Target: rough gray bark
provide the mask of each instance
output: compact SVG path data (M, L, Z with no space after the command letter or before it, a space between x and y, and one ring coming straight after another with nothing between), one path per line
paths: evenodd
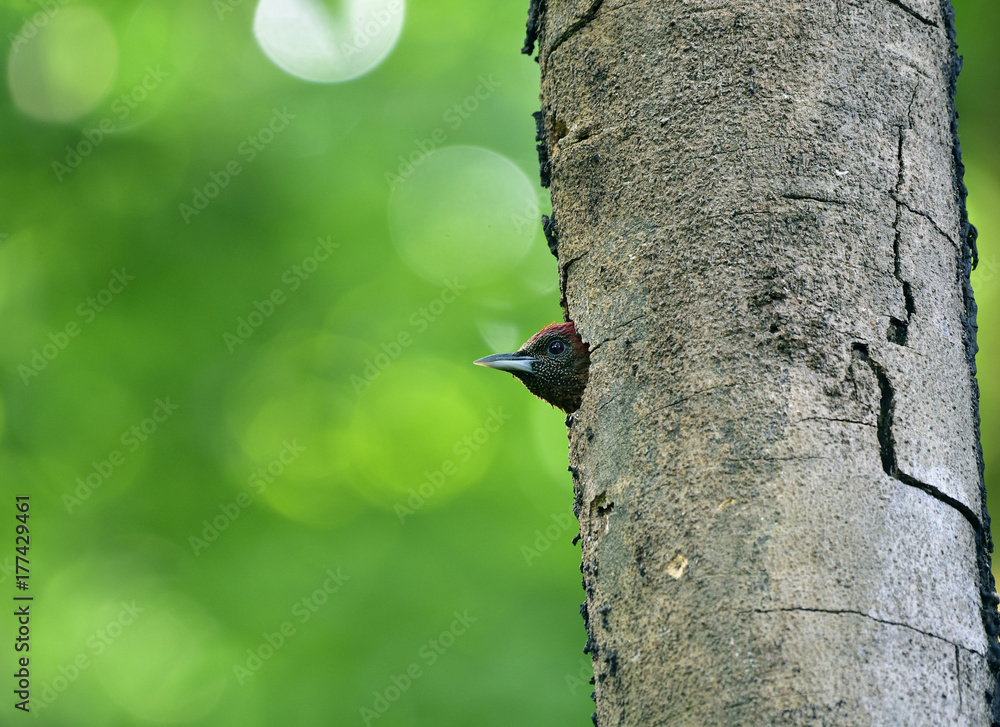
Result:
M978 434L978 391L974 377L975 310L968 282L975 236L967 221L952 102L958 63L949 0L549 0L532 4L527 50L537 36L542 85L539 131L543 184L550 181L554 215L544 226L558 258L566 312L592 347L591 375L582 407L570 422L570 452L583 550L584 613L596 677L596 723L610 725L990 725L997 705L997 622Z

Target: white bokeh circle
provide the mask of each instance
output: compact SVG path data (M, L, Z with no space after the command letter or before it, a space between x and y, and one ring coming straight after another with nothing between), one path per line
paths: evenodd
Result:
M416 159L394 185L389 202L389 229L394 244L402 260L421 277L436 283L443 283L457 276L463 281L480 280L502 274L518 263L528 251L539 229L540 212L534 187L524 172L506 157L486 149L469 146L452 146L435 150Z
M8 61L8 84L15 106L26 115L46 122L68 122L83 116L94 109L105 98L116 77L118 62L118 46L114 32L102 14L91 6L81 5L63 7L54 3L51 8L42 9L28 17L12 41Z
M401 34L405 12L404 0L271 0L259 0L254 19L254 32L258 43L266 55L278 66L290 74L311 81L329 83L347 81L369 72L388 56Z

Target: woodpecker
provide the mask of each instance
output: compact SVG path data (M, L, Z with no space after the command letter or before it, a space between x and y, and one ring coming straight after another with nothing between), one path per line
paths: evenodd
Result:
M536 396L570 414L579 408L589 375L589 347L576 332L574 322L553 323L540 330L521 346L517 352L496 354L476 360L474 364L509 372L517 378Z

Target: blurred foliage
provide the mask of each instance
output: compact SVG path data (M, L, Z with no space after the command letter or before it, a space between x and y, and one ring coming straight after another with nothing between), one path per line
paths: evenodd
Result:
M1000 137L996 133L1000 102L1000 48L995 40L1000 26L1000 4L989 0L954 0L959 54L965 57L959 80L956 104L959 114L959 133L966 170L965 180L969 191L967 203L970 220L978 230L979 265L972 278L978 309L979 322L977 367L980 390L981 438L986 468L987 504L993 520L993 540L1000 544L1000 395L1000 236ZM994 555L994 575L999 573L1000 555Z
M343 724L434 725L586 724L592 705L582 623L575 614L582 596L561 414L528 397L512 380L469 366L478 355L513 348L544 323L559 319L555 266L537 224L549 196L538 188L531 113L537 108L538 66L519 54L528 2L411 1L400 24L398 0L355 0L372 10L369 24L339 35L346 16L335 15L325 33L284 27L279 0L268 0L270 26L255 25L255 3L238 0L151 0L115 3L0 1L0 27L9 47L2 113L0 257L0 489L7 504L14 493L31 493L32 693L43 725L123 725L176 722L205 725ZM1000 490L999 317L1000 150L994 130L998 98L997 10L991 0L956 2L965 69L960 82L961 131L983 263L974 278L980 303L983 436L989 482ZM333 84L307 82L303 76L355 79ZM340 49L328 58L314 51L330 41ZM9 558L0 580L14 590Z

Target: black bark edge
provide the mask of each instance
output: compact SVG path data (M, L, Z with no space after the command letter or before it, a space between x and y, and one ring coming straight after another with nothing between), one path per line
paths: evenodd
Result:
M540 185L544 188L549 188L551 179L551 166L546 138L547 138L545 126L545 108L532 113L535 123L535 135L536 147L539 163L539 169Z
M969 221L966 206L967 189L964 182L965 167L962 160L958 129L958 116L955 106L955 97L958 77L962 66L962 57L958 55L952 0L941 0L942 17L950 46L948 65L945 69L949 87L951 133L953 137L954 179L960 210L960 253L958 270L964 305L962 321L966 358L971 380L976 453L979 476L981 508L980 526L975 534L979 574L982 618L987 638L986 659L992 678L992 689L986 691L985 695L991 714L991 727L1000 727L1000 614L997 610L998 600L991 568L991 555L993 548L985 487L983 454L980 431L979 390L975 358L978 351L977 336L977 308L971 282L971 272L978 265L977 231Z
M556 225L554 211L551 216L542 214L541 219L544 233L550 253L558 259L558 233Z
M534 51L535 46L538 36L538 31L540 24L539 20L545 9L545 0L530 0L526 25L526 36L521 51L522 54L530 56Z

